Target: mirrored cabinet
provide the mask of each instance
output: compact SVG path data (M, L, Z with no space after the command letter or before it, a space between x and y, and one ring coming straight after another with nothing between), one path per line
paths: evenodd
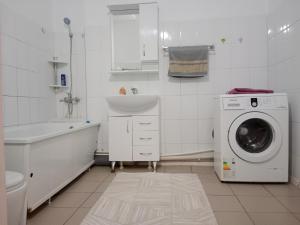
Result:
M112 56L111 61L111 74L133 73L131 74L140 73L158 73L158 44L159 40L158 17L158 7L157 3L140 3L142 4L113 5L109 5L110 13L111 43Z

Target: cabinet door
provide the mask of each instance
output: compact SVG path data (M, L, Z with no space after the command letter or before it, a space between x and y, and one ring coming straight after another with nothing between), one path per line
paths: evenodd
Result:
M132 161L132 118L130 117L110 117L109 120L109 160L112 161Z
M140 30L141 58L142 62L150 62L154 61L154 62L158 60L158 9L157 4L153 3L149 4L140 4L139 8L140 18Z

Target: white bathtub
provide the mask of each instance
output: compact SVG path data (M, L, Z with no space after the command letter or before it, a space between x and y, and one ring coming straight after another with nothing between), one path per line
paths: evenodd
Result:
M50 198L88 168L94 163L94 153L97 149L97 142L98 132L100 124L94 123L72 122L74 123L47 123L8 128L5 128L5 140L6 168L8 170L18 171L24 174L29 185L28 190L28 210L32 211Z

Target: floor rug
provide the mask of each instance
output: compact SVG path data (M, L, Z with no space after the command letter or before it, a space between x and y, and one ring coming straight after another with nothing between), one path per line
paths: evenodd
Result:
M177 174L155 173L118 173L101 197L87 215L81 225L217 225L215 217L211 208L204 190L198 176L194 174Z

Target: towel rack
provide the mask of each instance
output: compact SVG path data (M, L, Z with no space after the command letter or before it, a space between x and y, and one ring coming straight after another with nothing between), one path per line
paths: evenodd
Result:
M209 51L215 51L215 45L201 45L201 47L207 47ZM162 46L162 49L166 55L168 52L168 47L166 46Z

